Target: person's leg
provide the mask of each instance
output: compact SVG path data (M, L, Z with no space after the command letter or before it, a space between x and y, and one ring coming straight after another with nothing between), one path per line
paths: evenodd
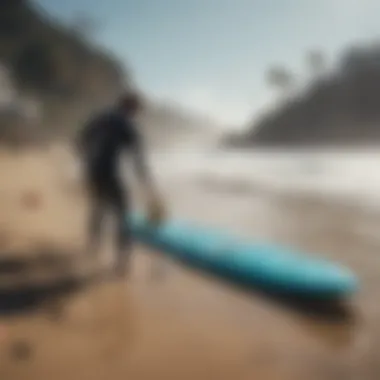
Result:
M132 245L132 241L130 232L126 223L126 216L129 211L130 205L129 195L123 187L120 180L115 179L109 192L111 205L116 219L115 242L117 254L115 265L115 270L119 275L124 276L128 271Z
M88 225L87 248L89 255L98 254L99 252L102 238L103 222L105 211L106 203L103 195L102 189L102 185L96 181L90 181L89 186L90 208L88 218Z

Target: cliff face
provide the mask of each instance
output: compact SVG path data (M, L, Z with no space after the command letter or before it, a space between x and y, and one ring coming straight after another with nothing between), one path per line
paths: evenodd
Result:
M380 143L380 45L372 44L365 47L351 48L342 56L337 72L329 77L317 81L309 87L309 90L297 99L288 101L282 107L271 113L266 115L241 136L230 136L224 141L226 145L238 147L257 145L278 145L287 146L291 145L364 144Z
M28 141L60 136L70 136L93 109L99 109L113 101L122 89L129 86L129 77L119 62L111 53L96 46L83 34L56 21L35 6L33 2L26 0L1 0L0 5L0 141L12 139ZM194 134L201 133L199 128L203 121L175 107L157 104L148 100L146 109L141 118L144 133L147 137L149 145L167 146L175 144L177 140L192 138ZM19 101L24 101L26 97L37 109L39 118L25 120L20 113ZM4 107L5 98L12 98L13 107Z
M126 74L114 57L90 43L79 33L55 21L34 5L31 1L23 0L1 0L0 5L0 63L9 70L12 82L17 94L39 100L42 106L43 123L49 131L67 128L70 122L90 107L104 103L118 92L126 78Z

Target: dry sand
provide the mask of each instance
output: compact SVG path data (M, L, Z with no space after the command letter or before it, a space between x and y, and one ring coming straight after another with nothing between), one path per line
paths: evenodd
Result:
M342 379L377 380L380 376L379 331L380 309L376 301L379 288L379 243L374 233L380 219L375 215L363 215L353 208L333 206L320 201L284 198L260 193L241 196L211 192L193 183L172 184L165 189L174 211L195 219L211 222L254 237L272 239L317 252L340 261L357 271L363 282L362 290L347 306L347 312L340 315L320 314L313 308L306 311L283 302L238 289L179 265L141 247L136 247L133 259L133 270L128 281L104 280L88 283L73 291L40 296L46 301L36 304L32 298L29 303L37 306L23 311L5 296L13 287L22 284L30 288L35 281L51 281L87 272L88 266L99 261L86 259L83 254L83 231L86 206L79 191L62 177L59 153L34 151L15 156L7 152L0 152L0 241L1 247L0 270L13 258L27 265L22 271L0 273L0 313L0 380L119 379L210 380L214 379L249 380L296 379L315 380ZM39 209L27 208L19 201L26 188L44 195ZM54 260L47 260L53 254Z

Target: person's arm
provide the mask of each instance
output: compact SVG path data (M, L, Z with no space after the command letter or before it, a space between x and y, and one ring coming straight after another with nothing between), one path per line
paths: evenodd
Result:
M143 138L135 131L133 141L133 152L134 158L135 170L140 182L143 186L144 195L147 202L148 214L149 220L153 222L159 222L163 220L165 216L165 212L163 203L156 187L154 183L152 174L149 167L147 160L146 147L145 149Z
M133 136L133 143L132 147L135 171L139 180L143 185L145 189L151 193L155 193L154 185L151 171L147 161L147 156L146 149L144 145L144 142L140 134L134 131Z

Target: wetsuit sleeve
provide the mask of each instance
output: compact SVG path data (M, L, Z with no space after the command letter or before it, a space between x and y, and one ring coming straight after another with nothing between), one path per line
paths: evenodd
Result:
M135 131L132 144L132 152L133 150L135 169L137 174L140 179L145 182L151 182L151 178L150 171L148 166L146 150L144 144L142 137L139 133Z

